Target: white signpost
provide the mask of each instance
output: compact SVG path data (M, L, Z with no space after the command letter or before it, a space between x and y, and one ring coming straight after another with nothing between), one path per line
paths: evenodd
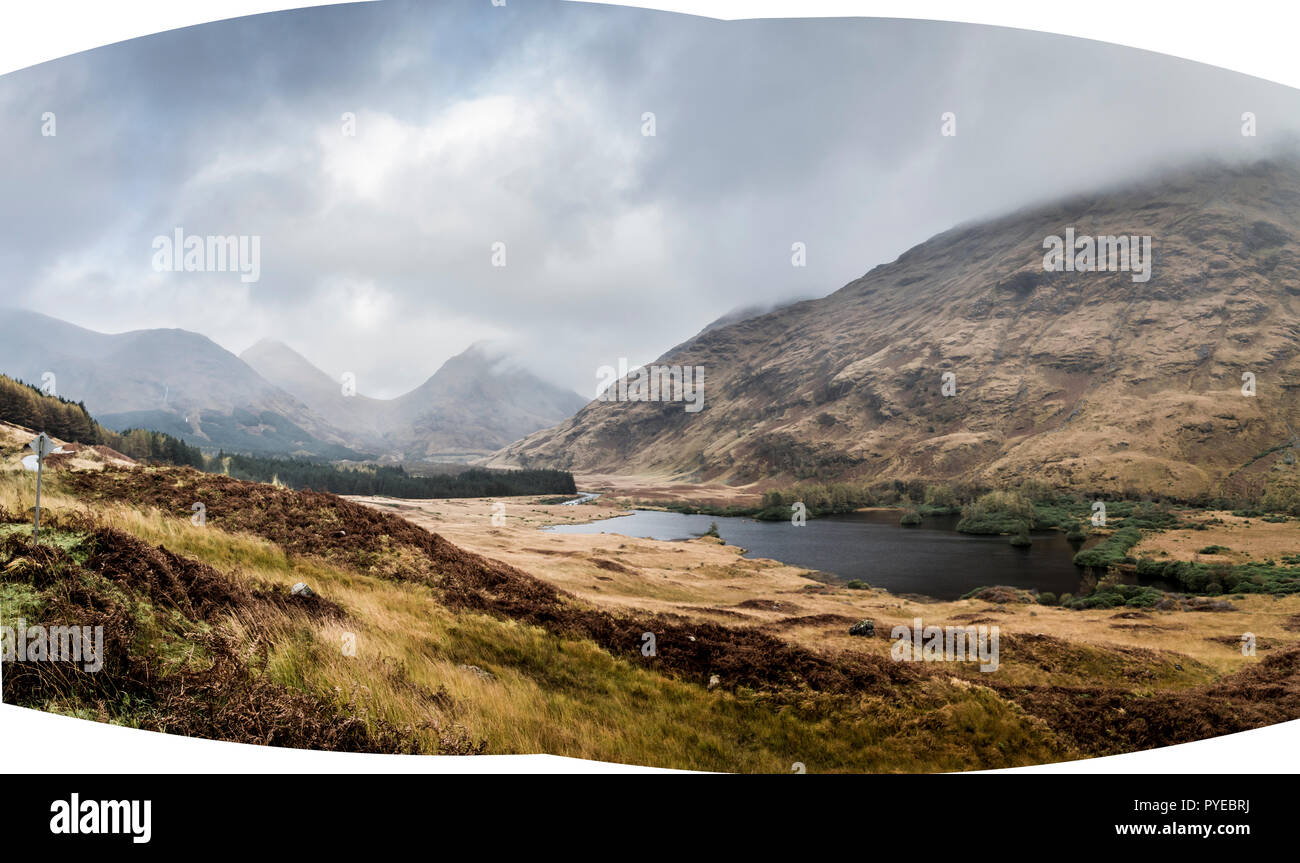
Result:
M57 446L53 440L42 431L36 438L29 442L28 447L36 453L36 468L37 474L36 497L33 539L34 544L39 541L39 514L42 474L43 463L46 456L58 451Z

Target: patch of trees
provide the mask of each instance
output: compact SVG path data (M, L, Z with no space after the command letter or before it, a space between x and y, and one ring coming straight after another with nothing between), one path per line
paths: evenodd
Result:
M168 434L142 429L130 429L120 433L103 429L100 442L137 461L194 467L204 469L206 460L200 449Z
M0 420L29 428L35 431L43 431L58 439L88 444L100 443L101 430L88 413L82 403L46 395L34 386L0 375Z
M103 427L90 416L83 403L45 394L36 387L0 374L0 421L23 426L37 432L42 431L58 439L85 445L105 445L136 460L174 465L185 465L202 468L205 461L200 450L170 435L141 429L118 432Z
M306 488L338 494L383 496L401 498L497 497L548 494L576 494L576 487L572 474L566 471L543 469L510 470L470 468L459 473L427 476L411 474L400 466L376 466L342 467L306 459L285 459L220 453L209 466L209 472L223 472L235 478L261 482L275 482L294 489Z

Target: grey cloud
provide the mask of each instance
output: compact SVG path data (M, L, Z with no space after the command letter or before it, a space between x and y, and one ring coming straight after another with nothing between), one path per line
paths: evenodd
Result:
M977 26L875 19L727 22L612 7L558 4L390 3L285 12L160 34L44 64L0 79L0 181L7 193L0 217L1 300L109 331L165 325L198 330L236 353L265 335L283 340L329 371L354 370L364 392L387 397L417 385L445 359L481 339L505 346L540 374L589 394L595 368L623 356L646 362L733 308L825 293L952 225L1210 154L1228 158L1260 156L1300 124L1300 96L1292 89L1169 57L1064 37ZM151 238L177 225L193 233L247 233L263 237L261 282L245 286L226 274L156 274L149 267ZM1247 109L1259 115L1260 138L1242 139L1238 119ZM59 137L41 138L38 118L45 109L58 113ZM808 243L808 267L788 265L793 241ZM957 138L938 135L943 111L958 114ZM490 267L490 246L506 241L509 266ZM344 110L358 115L357 138L339 132ZM639 134L643 111L656 113L657 137Z

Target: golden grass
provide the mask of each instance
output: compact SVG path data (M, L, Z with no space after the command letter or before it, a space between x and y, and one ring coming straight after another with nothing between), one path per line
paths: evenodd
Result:
M97 520L254 582L290 585L301 580L348 611L348 620L323 623L288 614L273 626L267 668L277 681L326 695L401 726L436 725L423 733L427 752L435 751L437 736L458 731L488 742L488 753L541 753L682 769L751 772L789 772L796 761L811 771L939 771L1031 764L1077 756L1043 724L987 689L943 678L925 681L895 698L830 696L811 693L791 703L750 692L709 691L698 683L675 679L613 656L588 641L562 639L542 629L479 614L455 614L443 606L432 587L362 575L317 559L287 557L280 548L258 537L192 525L187 518L111 503L94 509ZM30 495L28 476L0 473L0 505L16 511ZM50 486L42 506L52 513L84 511L85 505ZM232 615L227 625L251 642L255 623ZM355 634L356 656L344 656L343 641L346 633Z
M1147 534L1134 550L1134 555L1139 556L1209 563L1228 563L1237 564L1279 559L1285 554L1300 554L1300 520L1292 519L1282 522L1267 522L1258 517L1238 517L1227 511L1207 511L1202 513L1190 513L1187 520L1206 524L1204 529L1174 530ZM1199 551L1210 546L1219 546L1226 550L1212 554L1203 554ZM1220 523L1210 524L1216 518Z
M490 526L491 500L469 499L394 502L377 498L355 498L360 502L395 512L450 539L459 546L513 564L588 601L607 607L674 613L725 623L773 624L794 616L829 614L874 619L879 631L921 617L927 624L962 624L961 614L989 618L1003 633L1052 636L1079 646L1074 665L1045 669L1035 656L1024 657L1004 648L998 678L1025 684L1128 683L1133 663L1145 663L1155 675L1151 686L1180 689L1240 670L1267 655L1243 656L1239 647L1224 642L1251 631L1261 643L1291 643L1298 637L1283 627L1288 618L1300 613L1300 596L1275 597L1254 595L1233 602L1233 612L1152 611L1149 618L1116 618L1130 609L1075 611L1037 605L994 605L974 599L945 602L916 601L882 591L832 587L810 579L807 570L770 560L742 558L741 549L707 538L678 543L631 538L611 532L603 534L554 534L537 529L551 524L616 517L621 511L610 506L547 506L530 499L510 499L505 527ZM785 627L781 635L809 647L888 653L890 643L850 637L845 623ZM1238 546L1254 548L1257 535L1266 546L1292 544L1300 535L1300 521L1275 524L1220 513ZM777 601L798 612L738 606L747 600ZM1214 542L1212 531L1171 531L1172 536L1188 534L1203 547ZM597 560L615 561L628 573L598 566ZM1167 534L1153 534L1144 540L1143 549Z
M256 536L192 525L187 517L117 503L94 505L95 519L253 582L288 586L301 580L348 611L348 619L323 622L292 613L271 622L267 668L276 681L317 693L399 726L419 726L426 751L436 752L439 736L484 739L490 753L543 753L684 769L787 772L795 761L817 771L932 771L1014 766L1079 756L1046 725L982 684L990 678L972 665L956 665L885 697L808 693L795 697L709 689L616 657L588 641L561 638L543 629L484 615L451 612L431 586L368 575L309 557L288 557L280 547ZM1297 640L1282 624L1300 611L1300 597L1247 596L1231 613L1148 612L1149 618L1123 618L1124 609L1075 612L1042 606L994 605L981 601L923 602L872 590L833 588L809 580L804 570L771 561L742 559L739 550L708 539L675 544L608 535L555 535L537 531L544 524L612 513L608 508L543 506L529 500L509 501L507 527L492 527L490 501L370 502L396 511L467 548L511 563L605 608L665 611L716 622L775 626L781 637L817 649L888 654L890 640L850 638L842 621L800 624L790 618L820 614L875 618L878 632L920 616L928 624L967 624L973 615L998 625L1005 637L997 683L1016 685L1117 685L1138 694L1200 685L1255 662L1231 643L1245 630L1280 645ZM0 471L0 506L15 512L31 507L35 475ZM57 472L47 477L42 507L52 515L88 511L86 504L61 492ZM225 624L251 644L269 622L231 616ZM355 636L356 656L343 655L346 635ZM748 599L781 606L743 604Z

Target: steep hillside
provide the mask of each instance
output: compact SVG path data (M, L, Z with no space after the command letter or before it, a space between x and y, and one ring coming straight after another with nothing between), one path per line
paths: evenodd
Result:
M1228 485L1263 485L1270 471L1296 470L1283 455L1300 418L1300 158L1241 167L1199 166L1149 182L1039 207L939 235L827 296L708 330L659 360L705 367L705 408L690 414L681 403L593 402L568 421L507 447L491 463L560 467L580 472L637 473L736 483L797 477L963 478L1002 483L1033 477L1063 486L1116 491L1152 490L1191 495ZM1133 272L1045 271L1044 239L1072 228L1077 236L1150 235L1153 263L1148 281L1135 281ZM1243 396L1243 374L1255 375L1256 396ZM944 373L954 374L955 395L943 395Z
M364 440L372 447L379 445L388 418L387 403L360 394L344 395L341 381L332 378L283 342L264 338L241 353L238 357L259 374L308 406L317 414L355 439Z
M410 456L431 460L462 454L485 455L534 431L551 426L579 410L586 401L580 395L547 383L476 345L449 360L421 386L393 401L395 424L401 431L391 437Z

